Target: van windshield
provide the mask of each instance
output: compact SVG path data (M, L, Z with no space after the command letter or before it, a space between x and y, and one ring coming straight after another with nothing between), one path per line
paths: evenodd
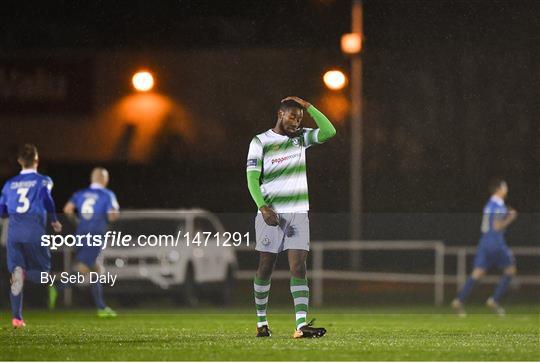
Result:
M180 229L183 233L187 232L185 229L186 227L184 219L172 218L144 217L139 218L121 219L111 224L110 230L117 231L134 236L143 235L165 235L167 234L176 235Z

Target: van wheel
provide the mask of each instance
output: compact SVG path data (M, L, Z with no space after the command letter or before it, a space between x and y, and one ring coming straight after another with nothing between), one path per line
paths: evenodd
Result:
M194 270L193 266L190 264L187 268L186 273L186 277L184 283L181 288L181 302L186 305L190 307L194 307L199 304L199 300L197 294L197 286L196 286Z
M226 277L221 286L216 296L215 303L221 305L227 305L231 304L234 296L235 280L235 269L232 265L228 265Z
M135 295L129 294L123 294L119 296L118 297L118 301L120 305L124 307L131 308L138 306L141 301L141 297L136 297Z

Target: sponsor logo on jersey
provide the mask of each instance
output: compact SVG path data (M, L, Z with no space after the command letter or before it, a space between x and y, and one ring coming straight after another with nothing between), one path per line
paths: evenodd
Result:
M298 154L294 154L278 158L276 158L272 159L272 164L277 163L279 164L280 163L284 161L286 161L295 158L299 158L301 157L301 153L296 153Z

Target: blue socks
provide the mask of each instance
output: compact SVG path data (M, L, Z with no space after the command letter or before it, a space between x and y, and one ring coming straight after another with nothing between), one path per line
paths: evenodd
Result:
M101 283L98 282L90 284L91 293L96 306L99 309L104 309L106 306L103 296L103 288ZM61 282L59 282L55 284L55 286L58 291L61 291L73 284L66 282L68 283Z
M496 302L500 302L501 299L505 293L512 279L512 275L504 274L501 278L493 294L493 298ZM469 277L461 290L458 295L458 299L463 303L467 298L471 291L476 281L476 280L471 277Z
M16 266L11 273L10 294L10 301L12 310L12 314L13 318L17 319L22 320L22 303L24 283L24 271L21 266Z
M12 273L17 282L12 282L10 293L10 300L12 311L12 316L17 319L22 320L22 309L23 293L24 281L25 279L29 281L37 284L41 284L41 271L35 270L31 270L23 271L21 267L16 267L13 273ZM12 291L19 292L15 295Z
M493 295L493 299L498 303L506 291L511 281L512 277L511 275L505 274L501 277L501 278L497 286Z
M469 277L464 285L458 295L458 298L460 302L464 303L471 291L476 281L473 277Z
M92 284L91 288L91 292L95 303L98 309L104 309L106 306L103 297L103 288L101 283L97 282Z
M41 282L41 271L35 270L26 270L25 273L25 279L33 283L40 284Z
M10 290L10 299L12 311L12 316L17 319L22 320L22 303L23 293L21 290L18 295L13 295L13 294Z
M22 284L23 278L21 269L20 274L21 278L21 283L20 290L16 296L10 289L10 301L12 310L12 314L13 318L22 320L22 303L23 297ZM95 303L98 309L103 309L106 307L103 296L103 288L100 282L91 284L91 292ZM25 273L25 279L32 282L36 283L40 283L41 277L41 272L36 270L27 270ZM62 290L69 286L69 283L62 283L60 282L54 285L58 290Z
M68 287L68 286L72 284L68 282L67 283L58 281L58 282L54 284L54 287L59 291L61 291Z

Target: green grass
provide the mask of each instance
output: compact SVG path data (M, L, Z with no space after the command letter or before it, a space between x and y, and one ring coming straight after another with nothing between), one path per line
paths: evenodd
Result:
M311 315L317 317L317 324L328 328L327 336L316 340L292 340L293 316L285 310L271 311L269 317L274 337L267 339L255 339L254 315L249 310L184 310L153 313L146 311L120 311L120 316L113 320L100 320L90 311L61 311L57 312L29 311L24 315L28 325L24 330L14 330L9 325L8 312L2 313L2 326L0 330L0 360L255 360L464 360L540 360L540 317L537 307L510 309L515 312L501 319L479 308L464 319L433 308L406 310L388 308L368 309L330 309L316 311Z

